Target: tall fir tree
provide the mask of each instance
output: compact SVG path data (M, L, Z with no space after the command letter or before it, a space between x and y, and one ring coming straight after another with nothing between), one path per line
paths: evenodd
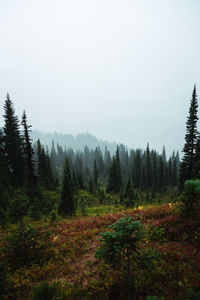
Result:
M74 191L73 182L71 176L71 175L68 158L66 158L64 170L62 188L60 201L58 207L58 214L60 215L67 216L71 216L75 213L76 205L75 207Z
M165 181L164 183L164 176L165 178L164 173L165 175L164 171L164 167L163 156L160 156L159 158L158 173L158 187L159 191L163 191Z
M122 180L121 167L119 155L119 149L117 145L116 156L116 166L115 181L115 192L118 192L119 193L121 189L122 184L123 184Z
M93 181L96 187L98 184L98 171L97 167L96 160L94 160L93 175L93 179L94 177Z
M51 189L55 188L56 184L56 179L53 173L51 161L49 155L48 150L47 148L46 152L44 146L42 146L40 141L38 138L37 145L37 174L39 182L42 187L47 189ZM55 171L57 170L55 169L54 169Z
M133 184L135 188L139 188L140 187L142 171L141 153L141 152L138 148L136 151L135 159L134 160L133 177Z
M181 192L183 190L184 182L189 179L193 178L193 171L195 163L195 150L197 146L198 134L197 125L198 117L197 112L198 114L198 105L196 89L196 85L195 85L193 90L192 97L190 104L189 113L186 124L185 144L183 149L183 153L184 153L180 167L179 187Z
M34 163L33 158L34 152L32 148L31 140L30 135L31 130L30 132L31 125L28 125L27 123L27 119L25 111L23 112L22 121L23 130L24 148L25 160L26 172L27 190L29 197L33 198L37 196L38 196L37 183L34 166Z
M119 193L121 189L122 185L122 179L121 170L119 154L119 148L117 147L116 153L114 157L113 158L110 168L109 173L109 177L107 189L107 192L110 192Z
M116 164L116 160L115 156L113 156L111 164L109 169L108 180L107 190L105 191L109 192L107 193L114 192L115 186L115 182L114 184L115 180Z
M4 118L5 122L3 130L4 136L5 148L6 156L7 154L9 168L11 175L11 181L13 185L17 187L22 186L24 185L25 175L25 160L23 150L23 140L20 131L20 124L18 118L15 114L15 110L13 104L10 99L9 94L7 94L7 97L4 106Z
M150 155L149 144L148 142L145 155L146 159L146 166L145 164L146 170L146 185L147 189L151 188L152 186L152 173L151 160Z

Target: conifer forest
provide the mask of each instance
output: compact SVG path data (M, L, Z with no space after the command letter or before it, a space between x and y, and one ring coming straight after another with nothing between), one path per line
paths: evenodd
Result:
M0 0L0 300L200 300L200 86L200 0Z
M68 148L52 140L50 145L43 143L39 138L33 142L31 125L25 111L20 116L16 115L14 101L7 93L3 107L4 113L3 118L4 124L0 131L0 299L7 300L99 299L143 299L148 300L187 299L191 300L200 299L200 134L198 130L198 98L195 84L188 106L188 115L186 120L185 143L181 154L175 149L170 155L166 155L165 145L161 153L152 148L147 140L146 149L131 149L122 144L116 145L114 151L105 146L89 147L86 143L83 149Z

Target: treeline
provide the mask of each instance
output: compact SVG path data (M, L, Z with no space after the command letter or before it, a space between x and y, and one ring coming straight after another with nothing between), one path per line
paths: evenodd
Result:
M171 186L177 186L180 162L178 153L173 152L167 160L164 146L163 150L161 155L155 150L150 150L148 143L145 150L138 149L129 151L124 145L117 146L116 152L114 156L107 150L107 146L103 152L98 146L95 150L89 149L86 144L84 151L75 151L72 149L65 149L57 143L56 148L53 141L52 146L49 152L51 162L54 173L58 178L62 178L63 168L67 156L71 172L74 180L80 189L85 189L92 183L95 185L105 186L109 192L114 192L118 193L123 186L130 180L135 188L142 190L150 190L154 187L156 190L161 192L167 190L165 189ZM115 175L120 177L119 182L115 184L117 186L112 188L112 181L115 181ZM40 140L34 145L35 153L38 153L38 145L40 145Z
M78 190L87 190L92 193L100 189L102 193L118 193L120 196L120 201L122 204L124 197L134 201L137 192L144 191L153 197L158 193L163 193L170 187L174 187L178 185L179 164L179 154L174 152L167 160L164 146L162 154L150 149L148 143L145 150L138 149L134 150L129 150L123 145L118 146L114 155L105 147L103 152L99 146L92 150L86 145L83 151L75 151L71 148L67 149L58 144L55 146L53 141L50 150L38 140L32 147L31 132L25 112L23 114L21 123L15 113L14 106L8 94L4 106L4 126L0 134L0 202L1 214L10 208L10 203L15 201L16 210L20 210L20 205L22 206L23 214L27 213L36 218L52 209L53 205L44 192L46 190L55 190L58 186L62 186L58 213L62 214L62 207L72 206L65 213L71 215L75 210L76 206L74 200ZM19 201L20 196L25 201Z

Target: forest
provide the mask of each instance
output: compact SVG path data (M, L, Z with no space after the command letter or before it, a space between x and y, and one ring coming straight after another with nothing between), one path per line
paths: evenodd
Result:
M0 300L29 299L35 300L72 299L138 299L153 300L176 299L200 300L200 134L198 130L198 104L196 86L194 86L186 122L185 144L181 155L175 150L168 156L163 145L162 154L151 148L148 140L146 149L129 149L123 144L118 145L102 143L94 147L94 141L89 144L71 147L53 140L48 145L41 142L39 138L33 142L31 128L25 110L21 119L16 115L14 105L8 93L4 103L4 125L0 132Z

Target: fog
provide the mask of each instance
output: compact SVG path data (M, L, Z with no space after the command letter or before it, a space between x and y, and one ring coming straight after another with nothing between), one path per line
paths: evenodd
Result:
M133 148L140 147L145 148L148 141L151 148L156 148L159 152L165 143L167 152L182 149L184 141L186 119L194 84L197 83L197 93L199 101L200 73L200 1L196 0L97 0L8 0L0 0L0 97L1 101L0 112L0 128L3 124L3 104L8 91L19 116L26 110L29 123L36 129L46 132L59 132L76 134L82 132L88 132L101 139L123 143Z

